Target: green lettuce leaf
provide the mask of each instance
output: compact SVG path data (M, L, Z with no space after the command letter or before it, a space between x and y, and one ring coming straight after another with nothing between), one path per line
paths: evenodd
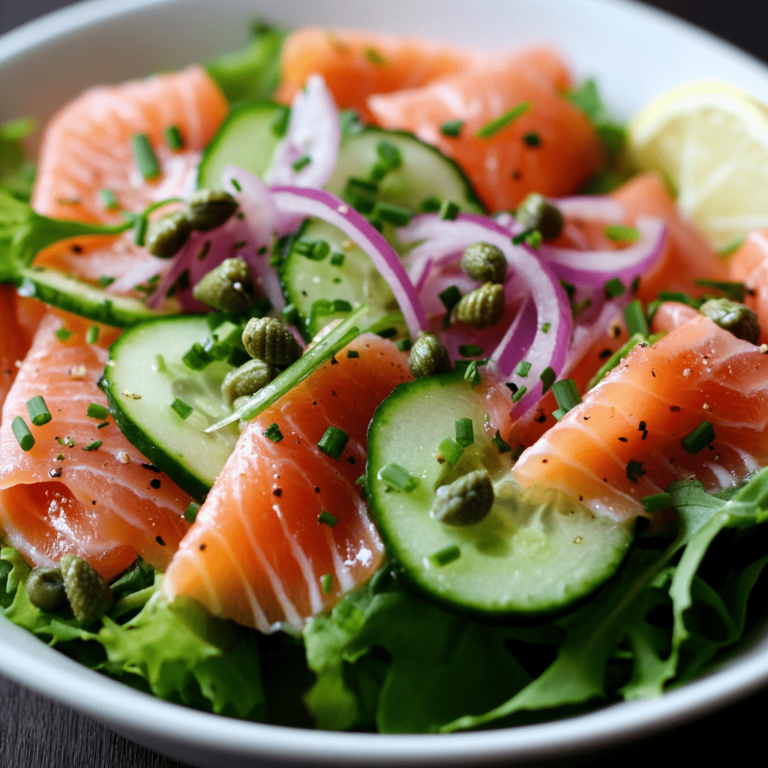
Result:
M0 188L20 200L29 201L35 176L35 169L33 164L27 157L22 141L35 130L35 122L28 118L21 118L0 124Z

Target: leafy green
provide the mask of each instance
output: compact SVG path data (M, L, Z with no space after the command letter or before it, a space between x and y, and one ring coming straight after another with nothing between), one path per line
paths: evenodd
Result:
M132 226L131 222L113 226L93 224L70 220L48 218L35 213L29 204L0 189L0 282L13 282L19 268L29 266L37 253L48 245L67 238L85 235L114 235L124 232Z
M0 189L4 190L18 199L25 201L29 200L35 175L35 169L33 163L28 160L22 141L35 130L35 122L28 118L21 118L0 124Z
M286 33L265 23L256 22L252 28L252 40L244 49L226 54L208 62L206 66L209 73L217 83L231 104L248 99L267 99L271 97L279 81L279 56Z

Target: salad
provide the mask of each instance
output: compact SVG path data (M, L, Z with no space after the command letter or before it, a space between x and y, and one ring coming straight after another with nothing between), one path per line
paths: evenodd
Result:
M767 364L752 273L736 281L705 236L683 220L658 177L637 174L626 162L624 130L612 123L592 81L575 86L555 53L540 49L495 56L344 31L298 30L290 35L260 26L250 49L185 72L88 92L54 118L41 150L35 184L17 141L25 123L5 125L0 265L7 358L24 362L3 367L5 404L0 435L0 488L5 547L0 557L3 615L91 667L162 698L227 715L285 724L387 732L447 731L549 719L615 700L648 697L696 676L745 631L747 599L765 563L761 390L752 389ZM510 87L509 101L487 114L445 113L446 105L497 80ZM94 113L126 110L101 148ZM754 417L745 425L730 418L738 398ZM743 268L755 241L750 239L732 259ZM413 61L430 62L413 83Z

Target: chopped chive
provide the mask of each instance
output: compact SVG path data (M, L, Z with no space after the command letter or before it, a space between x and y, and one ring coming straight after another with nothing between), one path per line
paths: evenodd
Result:
M350 359L356 359L360 357L359 353L355 350L349 350L347 353L347 358Z
M443 200L438 211L439 218L442 220L456 220L460 210L457 204L448 200Z
M388 140L382 139L377 143L376 150L377 155L381 163L387 171L397 170L402 164L402 154L399 148L394 144Z
M482 355L484 350L483 347L477 345L473 345L459 345L458 350L460 355L464 357L478 357Z
M641 303L639 299L635 299L625 307L623 312L627 329L630 336L637 334L648 336L649 330L647 320Z
M456 464L456 463L463 453L463 449L454 439L447 437L442 441L438 447L439 455L452 466Z
M110 422L106 421L97 425L97 429L101 429L106 427L109 426Z
M681 442L682 447L690 454L694 455L698 453L715 439L715 434L713 426L710 422L705 420L695 429L684 438Z
M263 432L264 436L270 440L276 443L280 442L284 437L277 423L273 423Z
M182 420L186 420L193 412L194 408L178 397L173 400L170 406L179 416Z
M456 441L462 448L474 444L473 423L471 418L461 418L455 421L455 433Z
M559 421L566 415L568 411L562 408L558 408L551 413L555 421Z
M365 214L369 213L374 209L378 194L378 185L368 181L354 177L350 177L348 181L342 196L345 202L349 203L359 212Z
M119 209L119 205L114 192L110 189L104 188L99 191L99 196L103 206L108 211L114 211Z
M69 331L66 327L62 326L55 332L55 335L58 340L64 342L68 340L73 334L73 332Z
M447 137L459 137L461 133L465 121L456 119L444 122L440 128L440 132Z
M182 356L182 361L186 366L192 370L199 371L203 370L209 366L213 361L213 359L198 341Z
M560 410L566 413L577 405L581 403L582 401L574 380L569 378L557 382L552 385L552 391Z
M516 403L526 394L527 390L527 386L523 386L513 393L512 398L512 402Z
M89 327L86 333L86 342L89 344L93 344L97 343L99 336L100 330L98 326L94 325Z
M333 426L329 426L318 443L317 446L319 450L334 459L338 460L349 439L348 434L342 429Z
M148 220L146 216L141 215L137 215L134 217L133 230L133 235L135 244L144 247L146 240L146 234L148 226Z
M12 430L21 449L26 452L30 450L35 444L35 440L22 416L16 416L12 423Z
M411 211L407 208L393 204L380 201L375 204L373 211L373 215L386 222L396 226L405 226L411 221L412 215Z
M497 428L495 435L491 441L492 445L497 448L499 454L503 454L511 451L512 449L510 445L502 438L498 429Z
M423 213L434 213L439 212L443 201L438 197L434 196L430 196L421 202L419 206L419 211Z
M26 406L31 421L34 426L42 426L48 423L52 420L52 416L43 397L38 395L27 401Z
M398 334L397 328L393 327L389 327L378 331L376 331L376 335L382 338L392 338Z
M672 502L670 493L663 492L654 495L650 495L642 498L643 507L646 512L652 512L670 507Z
M411 349L412 345L412 341L409 339L400 339L396 344L399 351L407 351Z
M548 333L551 327L551 323L550 322L546 322L542 324L541 329L544 334Z
M389 60L377 49L374 47L369 47L364 51L365 58L375 65L382 67L388 67L390 64Z
M473 388L480 384L482 380L478 367L487 363L487 360L473 360L467 365L463 375L464 380L470 383ZM459 370L459 363L464 363L467 361L457 361L456 369Z
M525 378L530 371L532 364L527 361L520 361L516 367L515 374L521 377Z
M139 170L144 180L150 180L155 179L160 176L160 167L156 156L150 143L149 138L146 134L141 133L133 136L132 141L134 156Z
M626 290L626 288L622 282L618 277L614 277L605 283L604 289L606 298L612 299L622 295Z
M345 254L338 251L334 251L331 255L329 262L331 265L340 267L344 265L345 259Z
M526 235L525 241L528 246L535 250L539 247L543 239L542 233L538 230L534 230Z
M556 375L554 371L551 367L546 367L539 377L543 384L542 392L543 394L547 392L554 383L556 378Z
M101 440L96 440L91 443L83 448L84 451L95 451L99 449L104 442Z
M529 131L523 135L523 140L526 145L530 147L539 147L541 144L541 138L538 132L534 131Z
M379 478L386 483L388 487L399 491L410 492L419 486L420 481L404 468L396 463L390 463L381 469L378 474Z
M99 276L98 283L103 287L107 287L113 283L114 283L116 278L109 276Z
M322 575L320 580L322 589L324 593L330 593L333 588L333 577L331 573L327 573Z
M230 182L235 189L237 191L241 193L242 189L241 185L237 179L232 178L231 177Z
M109 413L108 408L100 404L91 402L86 412L87 417L100 420L103 420L108 417Z
M626 471L627 478L632 482L636 484L642 476L646 474L646 470L643 469L642 462L635 460L630 460L627 466Z
M177 152L183 150L185 145L180 129L174 125L170 125L165 128L164 133L164 137L167 145L172 151Z
M304 154L292 163L292 167L295 172L299 172L310 164L311 164L312 160L311 156L308 154Z
M189 523L194 523L201 507L199 503L192 501L188 506L183 515L184 519Z
M638 241L641 237L640 233L636 228L622 225L607 225L604 231L606 237L613 242L628 242L633 243Z
M512 123L525 113L531 106L530 101L523 101L512 108L503 114L487 123L478 130L475 135L478 138L485 140L491 139L492 137Z
M729 299L736 302L743 302L745 297L745 286L743 282L729 281L719 281L700 278L694 281L697 286L713 288L722 292Z
M443 567L460 558L461 554L461 548L457 545L451 545L429 556L430 562L439 567Z
M332 528L338 522L338 518L325 510L322 510L318 518L318 522Z
M454 307L458 304L462 297L459 289L456 285L451 285L438 294L438 296L445 307L447 312L450 313Z
M159 353L155 353L155 367L158 372L163 373L167 373L167 367L163 355Z
M290 109L286 107L278 109L272 122L270 127L273 134L280 138L286 134L290 120Z
M731 255L740 248L744 241L743 237L733 241L717 251L716 254L719 257L726 257Z

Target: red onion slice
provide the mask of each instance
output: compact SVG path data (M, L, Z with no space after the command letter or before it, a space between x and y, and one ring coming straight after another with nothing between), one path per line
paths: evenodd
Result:
M275 158L267 176L268 183L275 186L323 187L331 177L336 164L340 142L339 113L332 96L321 76L314 74L309 77L305 88L296 95L291 106L291 117L285 138L277 148ZM309 160L304 164L303 159Z
M317 217L340 229L366 253L391 289L403 315L411 336L415 339L419 332L427 327L427 321L416 292L398 255L387 241L368 221L349 205L330 193L322 190L293 187L276 187L272 189L273 200L281 214L300 217Z
M588 251L550 246L543 244L538 249L541 256L552 267L559 278L577 285L600 287L608 280L616 276L626 284L651 267L660 256L665 243L666 228L662 219L639 217L634 227L640 232L640 238L636 243L619 250L604 250Z

